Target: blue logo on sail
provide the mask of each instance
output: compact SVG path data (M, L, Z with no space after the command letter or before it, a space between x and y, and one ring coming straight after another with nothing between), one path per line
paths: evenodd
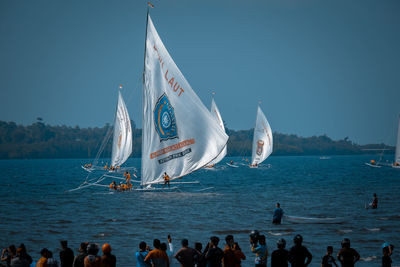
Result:
M154 113L154 119L156 130L160 137L160 142L170 139L179 138L178 136L174 110L169 101L169 100L164 93L158 100L155 106Z

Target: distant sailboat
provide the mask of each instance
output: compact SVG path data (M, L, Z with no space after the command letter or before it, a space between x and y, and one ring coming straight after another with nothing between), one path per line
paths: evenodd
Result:
M225 132L224 122L223 121L218 108L216 104L214 98L214 94L216 93L213 93L213 95L211 103L210 111L215 120L216 120L223 131ZM221 153L219 154L217 158L216 158L207 165L206 167L210 168L211 167L218 163L226 156L227 152L227 146L225 146L225 147Z
M112 145L111 162L109 167L97 166L98 159L109 139L111 132L106 135L101 146L93 163L82 167L87 171L98 170L114 170L119 169L122 164L128 159L132 152L132 131L130 118L124 101L120 91L118 93L118 99L115 116L113 128L113 138ZM119 87L122 89L122 86Z
M395 153L395 157L394 162L392 166L394 168L400 168L400 116L399 118L398 129L397 136L397 140Z
M191 87L167 51L154 26L148 13L147 22L143 90L143 119L141 185L151 187L152 184L159 184L164 182L163 174L167 174L171 181L186 175L205 166L218 157L224 151L228 138L226 134L201 101Z
M381 153L380 158L377 163L375 160L371 160L370 162L364 163L368 166L376 168L380 168L383 166L391 166L394 168L399 168L400 170L400 116L399 118L398 128L397 135L397 140L395 150L395 156L393 164L391 164L385 163L381 164L381 161L383 157L383 154L385 150L385 148L383 148Z
M252 149L252 158L251 162L250 167L255 168L267 158L272 153L273 149L273 140L272 131L270 126L264 114L258 105L256 123L254 130L254 133Z

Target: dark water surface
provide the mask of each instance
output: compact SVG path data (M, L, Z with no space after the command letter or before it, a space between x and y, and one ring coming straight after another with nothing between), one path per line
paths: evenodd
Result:
M83 240L100 243L109 242L120 266L135 266L134 254L141 240L151 244L154 237L165 241L168 234L172 236L175 250L179 249L181 238L187 238L191 246L196 242L201 242L205 245L211 235L218 235L221 239L222 248L226 234L233 234L247 257L242 266L254 266L248 242L248 233L255 228L267 235L267 244L271 253L276 247L276 241L283 237L291 248L294 235L300 233L304 238L304 243L314 256L311 266L319 266L327 245L333 245L335 254L340 249L340 241L345 237L351 238L352 245L365 260L358 263L357 266L381 266L382 242L386 241L395 245L392 265L400 265L400 169L386 168L373 168L363 165L371 158L366 156L339 156L326 159L315 157L271 157L264 163L271 164L270 168L251 169L247 167L232 168L222 163L214 170L201 170L185 177L184 181L199 180L201 185L185 185L180 192L146 192L110 193L104 188L99 187L70 192L65 192L78 186L87 174L79 167L85 161L80 159L46 160L14 160L0 161L0 231L0 246L4 248L10 244L25 243L30 254L37 260L41 248L46 247L53 251L58 260L59 240L67 239L75 252ZM341 223L324 224L318 223L296 223L285 221L279 227L271 224L272 210L278 200L287 215L324 218L340 218ZM373 193L377 193L380 207L376 210L365 210L364 205L371 200ZM126 165L140 167L140 159L129 159ZM223 162L231 160L241 161L241 158L227 158ZM211 190L196 192L206 187L215 187Z

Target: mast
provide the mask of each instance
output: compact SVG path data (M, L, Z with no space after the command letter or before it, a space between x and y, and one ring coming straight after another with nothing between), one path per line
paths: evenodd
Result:
M143 75L143 79L142 98L142 136L141 155L142 153L141 165L143 165L143 161L144 143L143 141L144 137L144 118L145 114L144 107L145 95L144 97L145 83L145 75L146 55L147 51L146 49L148 26L149 10L149 6L147 6L146 23L145 39L144 44L144 58ZM143 168L141 168L141 185L143 185L143 178L142 180L143 174Z

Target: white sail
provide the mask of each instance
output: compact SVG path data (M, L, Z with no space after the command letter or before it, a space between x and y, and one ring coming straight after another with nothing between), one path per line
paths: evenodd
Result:
M124 101L120 92L119 93L118 101L114 125L114 129L112 149L111 162L111 166L116 167L121 165L127 160L130 155L132 151L132 132L130 119Z
M397 135L397 139L395 155L395 163L400 164L400 116L399 118L399 122Z
M215 120L216 120L223 131L225 132L225 129L223 121L218 108L214 100L214 98L212 98L211 106L210 111ZM208 164L208 166L212 166L218 163L219 162L226 156L227 152L227 146L225 146L223 150L218 156L218 157Z
M165 172L173 179L186 175L206 165L220 154L226 145L228 137L211 115L207 109L195 93L178 68L164 46L154 26L150 16L148 16L145 61L143 96L143 123L142 156L142 176L141 181L142 185L163 182L162 176Z
M273 148L273 140L272 131L270 126L264 114L258 105L256 124L254 129L254 133L252 149L252 158L251 165L257 164L257 165L264 161L272 152Z

